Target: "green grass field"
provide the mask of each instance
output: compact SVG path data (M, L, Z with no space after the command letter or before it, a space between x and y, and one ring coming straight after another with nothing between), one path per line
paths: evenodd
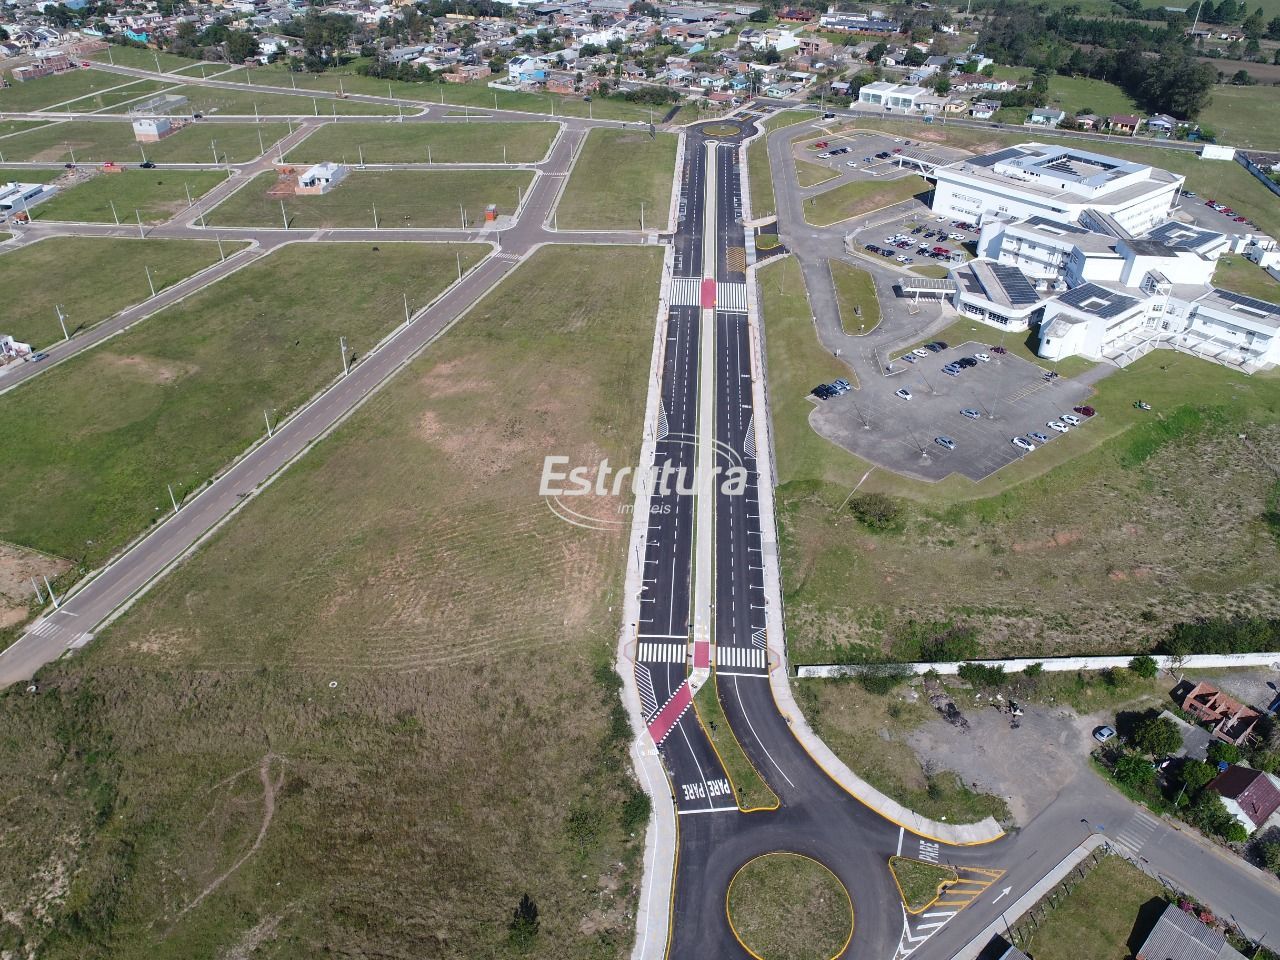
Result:
M734 932L754 955L772 960L823 960L840 955L853 933L854 917L849 893L829 869L809 857L788 853L771 853L748 862L733 878L726 898L726 907Z
M396 114L397 110L394 106L333 98L319 98L301 94L271 93L249 89L233 89L196 85L180 85L166 90L170 94L188 99L181 112L201 112L207 115L228 115L249 117L290 116L372 115ZM118 113L127 111L128 106L119 106L107 112Z
M134 137L131 124L127 122L68 121L45 126L0 141L0 150L9 160L61 163L74 159L77 163L111 161L123 163L141 162L143 158L159 163L213 163L215 147L220 162L246 162L260 156L264 145L268 150L272 143L287 135L289 127L284 123L263 123L191 124L155 143L139 144Z
M149 82L92 69L77 69L71 71L24 82L11 82L10 86L0 89L0 111L18 112L39 110L93 94L132 84L144 84Z
M1055 73L1050 78L1048 95L1049 103L1063 110L1071 117L1082 110L1105 117L1115 114L1142 113L1135 102L1118 86L1104 81L1081 77L1065 77ZM1029 114L1028 108L1022 113Z
M759 136L747 148L748 177L751 200L751 213L754 218L772 216L776 211L776 207L767 148L767 136ZM797 110L785 110L768 117L762 125L766 133L812 118L812 112Z
M1218 85L1214 89L1210 104L1201 117L1201 122L1215 131L1218 142L1239 147L1263 150L1280 150L1280 105L1277 101L1276 87L1260 85L1245 87ZM1280 15L1280 0L1276 0L1275 15Z
M779 803L778 798L768 786L744 752L725 716L719 696L732 695L732 678L726 678L726 691L719 691L718 682L713 671L711 679L698 690L694 700L695 710L701 724L714 745L736 792L736 802L741 810L775 809Z
M941 884L955 882L958 878L956 871L948 866L896 856L890 858L889 867L899 888L906 909L912 913L918 913L938 898Z
M1104 859L1064 898L1048 911L1045 921L1032 933L1030 942L1022 946L1038 960L1067 960L1086 956L1093 960L1124 960L1136 954L1165 906L1162 885L1119 857L1112 856Z
M1214 285L1227 290L1254 297L1273 303L1280 303L1280 282L1274 278L1264 269L1241 256L1228 254L1220 258L1213 277Z
M621 960L630 953L648 807L637 797L625 751L630 737L612 666L626 549L624 533L587 531L559 522L536 494L548 449L583 462L629 462L639 447L661 259L658 248L543 248L460 322L81 653L41 671L41 696L0 693L0 797L17 829L0 864L0 898L13 905L27 943L49 960L214 960L265 951L300 957L324 955L334 943L351 955L553 960ZM512 910L526 892L540 908L540 931L528 946L509 938ZM428 266L421 247L405 248L405 267L419 277ZM364 253L341 274L348 287L371 268ZM496 386L518 381L521 404Z
M484 123L326 124L286 155L289 161L314 163L329 160L356 164L361 156L367 163L427 162L430 147L430 161L436 163L536 163L545 157L557 132L557 125L548 122Z
M801 187L811 187L839 177L839 173L826 166L795 158L794 162L798 182Z
M518 170L496 171L353 171L328 195L273 197L267 193L278 181L276 173L263 173L212 210L206 221L212 225L282 227L281 199L291 227L308 229L349 226L374 226L374 208L381 227L461 227L463 212L468 226L482 222L487 204L496 204L500 216L514 213L520 193L528 190L533 174Z
M0 479L0 492L17 499L0 524L0 538L63 556L87 559L91 567L163 515L169 500L164 484L171 483L180 499L199 487L263 432L263 409L270 407L282 418L340 373L337 339L344 335L354 356L369 350L404 317L402 295L408 292L411 306L422 306L456 277L455 251L462 250L465 267L479 259L485 249L478 246L383 244L378 252L365 245L290 246L235 273L95 349L69 360L0 399L0 412L11 419L14 450Z
M154 50L112 44L105 50L95 52L89 55L88 59L106 64L155 71L158 63L160 72L169 73L191 67L199 62L188 58ZM220 67L225 68L226 64L217 64L209 63L209 68Z
M111 207L112 202L121 222L159 223L170 219L188 206L188 190L192 199L196 199L226 179L225 174L214 171L177 170L171 171L130 169L118 174L100 174L79 185L60 193L35 209L35 219L111 223L115 220Z
M928 182L915 175L905 177L889 181L880 180L852 181L810 198L804 203L805 218L808 223L819 226L827 226L889 206L929 192Z
M24 132L37 128L50 121L18 120L0 120L0 146L3 146L3 140L13 134Z
M874 283L869 273L841 260L831 259L829 265L833 277L842 327L846 333L853 335L869 333L877 327L882 316Z
M557 226L563 229L640 229L642 202L646 228L665 228L668 217L677 144L676 136L661 133L652 141L646 132L594 128L588 135L556 210Z
M89 95L58 105L56 109L84 113L93 113L106 111L121 105L132 105L139 101L148 99L162 91L168 89L168 85L160 81L140 80L119 88ZM121 80L128 80L122 76Z
M6 306L5 332L41 348L63 338L55 307L61 304L69 331L85 330L121 309L147 299L150 291L144 268L149 267L157 289L165 288L219 260L219 251L215 242L176 240L53 237L0 256L0 289L24 289L24 295ZM228 256L243 244L223 243ZM31 283L37 276L43 282Z

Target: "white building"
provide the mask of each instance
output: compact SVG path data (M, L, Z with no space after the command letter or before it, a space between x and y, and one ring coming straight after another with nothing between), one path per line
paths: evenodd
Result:
M918 86L891 83L886 81L877 81L864 85L859 92L859 103L869 106L883 107L886 111L897 110L904 112L918 112L918 99L931 95L931 91Z
M136 142L155 142L176 131L173 121L168 117L159 116L157 117L137 117L131 123Z
M321 195L328 192L345 178L348 171L346 167L332 162L324 162L313 166L299 176L295 190L295 195Z
M992 214L1015 220L1037 217L1064 224L1077 224L1087 212L1095 211L1125 233L1140 234L1168 219L1185 178L1147 165L1116 159L1080 149L1029 143L937 168L934 210L976 224Z
M54 194L57 188L47 184L38 184L15 182L0 183L0 212L8 213L25 211L30 207Z

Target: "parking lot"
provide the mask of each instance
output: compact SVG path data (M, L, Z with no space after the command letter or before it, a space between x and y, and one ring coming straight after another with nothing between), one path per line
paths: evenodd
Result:
M828 167L847 180L872 179L876 178L893 179L920 172L919 166L901 161L904 157L923 156L937 161L952 162L969 156L968 152L875 132L852 130L847 133L834 133L796 141L793 148L796 158Z
M935 214L922 204L918 204L891 220L857 230L853 237L854 250L870 256L877 256L900 266L950 265L967 261L975 247L978 235L976 224L959 226L950 218Z
M1062 378L1046 379L1044 369L1017 356L994 353L989 345L973 341L932 353L913 364L894 363L895 372L828 400L818 401L809 421L817 431L856 455L892 471L934 482L956 472L976 481L1025 456L1037 457L1041 441L1031 441L1038 451L1022 451L1011 442L1013 437L1039 432L1052 444L1062 435L1046 426L1086 402L1091 387ZM949 376L941 370L945 364L984 352L992 358ZM941 436L953 440L956 448L948 450L934 441ZM971 420L960 412L966 408L980 414ZM911 399L898 398L894 391L907 389ZM1090 429L1088 419L1074 429Z

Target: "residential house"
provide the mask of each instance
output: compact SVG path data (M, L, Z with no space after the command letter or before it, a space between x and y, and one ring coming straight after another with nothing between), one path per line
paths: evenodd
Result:
M1146 123L1148 129L1157 134L1172 135L1179 125L1178 121L1174 118L1163 114L1158 114L1147 118Z
M1136 953L1136 960L1245 960L1243 955L1231 947L1222 933L1205 925L1193 914L1184 910L1176 903L1168 903L1151 932Z
M1096 130L1102 122L1101 118L1095 114L1087 113L1078 115L1074 118L1075 122L1081 130L1090 131Z
M991 119L994 115L1002 106L999 101L989 100L977 100L970 109L970 116L975 119L984 120Z
M538 58L526 56L517 56L507 62L508 82L515 85L529 85L545 83L548 71L545 64Z
M817 17L816 11L806 8L799 8L789 7L783 9L779 16L779 20L784 22L807 23L814 21Z
M1135 115L1111 115L1107 121L1108 132L1129 135L1134 135L1142 123L1141 119Z
M1260 711L1240 703L1209 683L1199 681L1184 697L1182 709L1210 726L1213 734L1216 738L1225 742L1238 745L1246 741L1250 736L1261 715Z
M1280 780L1273 775L1244 766L1231 765L1208 784L1207 788L1218 794L1227 810L1251 834L1265 826L1274 825L1273 818L1280 820L1276 815L1280 808Z
M294 192L298 195L319 195L326 194L342 180L347 175L347 167L331 162L324 162L313 166L298 177Z
M831 57L834 51L834 46L828 41L819 37L805 36L799 36L797 40L796 54L800 56L821 60Z
M1036 108L1031 113L1026 122L1028 124L1056 128L1065 117L1065 112L1059 109L1049 108Z

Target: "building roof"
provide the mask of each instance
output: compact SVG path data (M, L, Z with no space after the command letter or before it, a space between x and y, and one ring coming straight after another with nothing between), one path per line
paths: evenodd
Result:
M1255 826L1265 823L1280 806L1280 790L1266 773L1243 766L1231 765L1207 785L1222 797L1234 801Z
M1206 926L1195 917L1179 908L1177 904L1170 903L1166 907L1149 936L1137 952L1138 960L1244 960L1243 956L1228 944L1223 934Z
M1280 305L1213 287L1209 292L1197 300L1197 304L1233 314L1242 319L1280 329Z
M1218 239L1224 237L1220 233L1202 229L1170 220L1154 228L1146 234L1146 238L1162 242L1170 246L1177 247L1197 248Z
M1106 319L1110 319L1124 314L1140 303L1137 299L1119 293L1093 283L1087 283L1058 295L1059 301L1077 311Z

